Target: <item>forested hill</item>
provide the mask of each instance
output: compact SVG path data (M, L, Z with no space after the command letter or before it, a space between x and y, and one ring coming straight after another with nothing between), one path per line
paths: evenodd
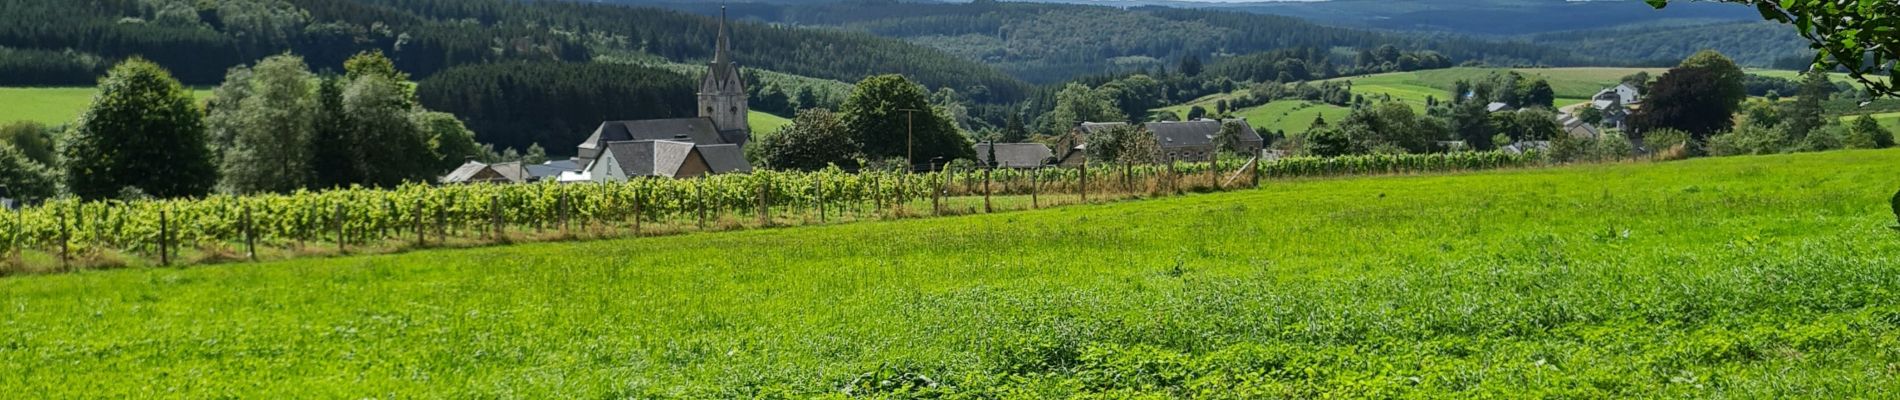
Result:
M1032 82L1058 82L1082 75L1160 67L1189 56L1206 59L1284 49L1301 48L1368 50L1389 44L1405 51L1435 51L1457 62L1477 60L1504 65L1534 64L1549 65L1619 64L1615 62L1522 42L1478 40L1447 35L1398 34L1320 25L1288 17L1215 10L1162 7L1121 8L1102 6L984 1L964 3L930 3L862 0L792 4L741 3L730 8L735 17L803 26L832 26L911 41L989 64ZM719 3L674 0L608 0L621 3L664 6L706 15L717 14Z
M383 49L406 71L423 78L451 66L500 61L589 61L601 54L643 54L678 62L698 62L710 58L717 19L662 9L565 2L500 0L228 0L209 2L190 0L11 0L0 3L0 48L12 49L0 52L0 85L56 85L89 84L110 62L138 54L161 64L189 85L221 82L226 68L289 50L306 57L313 66L334 68L350 55L366 49ZM932 87L950 87L985 100L1014 100L1026 95L1030 86L993 68L915 44L857 32L787 28L741 22L732 26L735 56L744 66L851 82L876 73L901 73Z
M1674 26L1634 27L1539 34L1532 37L1532 42L1604 58L1632 60L1648 60L1639 63L1651 65L1669 65L1705 49L1714 49L1734 59L1737 63L1748 66L1798 70L1807 68L1812 62L1813 51L1808 48L1808 41L1792 30L1776 22L1749 22Z

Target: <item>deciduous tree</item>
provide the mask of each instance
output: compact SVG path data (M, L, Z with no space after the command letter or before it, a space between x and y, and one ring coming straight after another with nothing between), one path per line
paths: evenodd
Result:
M187 91L160 66L140 58L133 58L116 65L101 83L99 93L80 119L77 128L63 138L61 150L65 178L70 191L81 198L98 199L115 196L130 186L153 196L168 198L206 195L216 180L217 168L212 162L201 112Z

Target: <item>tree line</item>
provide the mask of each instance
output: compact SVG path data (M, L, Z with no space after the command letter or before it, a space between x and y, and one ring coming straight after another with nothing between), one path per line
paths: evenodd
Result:
M412 81L381 53L368 52L345 61L343 75L318 75L298 56L288 54L269 57L254 65L233 68L203 107L164 68L136 56L113 67L101 81L99 94L76 123L62 130L27 123L8 126L0 146L0 182L17 198L37 199L65 194L88 200L199 197L215 192L242 194L275 193L358 186L390 187L409 182L427 182L465 160L483 155L471 132L453 115L429 110L417 103Z

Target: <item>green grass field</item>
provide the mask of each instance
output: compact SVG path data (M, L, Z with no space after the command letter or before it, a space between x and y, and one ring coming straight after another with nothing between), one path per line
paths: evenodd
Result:
M748 116L748 122L753 132L764 134L775 133L780 129L791 124L791 120L787 118L755 110L750 110Z
M129 397L346 398L379 397L585 398L926 397L912 389L976 398L1538 398L1884 398L1900 386L1900 235L1888 210L1900 149L1585 166L1461 174L1269 182L1256 190L1001 214L812 227L170 269L141 268L0 279L0 392L11 398Z
M89 107L96 92L95 88L85 87L66 87L48 88L26 87L0 87L0 124L18 121L34 121L49 125L67 124L74 121ZM193 97L201 103L210 97L211 91L207 89L193 90Z

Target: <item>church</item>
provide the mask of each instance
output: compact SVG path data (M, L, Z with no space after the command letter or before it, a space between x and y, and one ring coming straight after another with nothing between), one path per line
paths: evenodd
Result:
M562 181L616 182L642 177L690 178L721 173L748 172L753 169L744 156L743 148L751 139L747 93L739 68L731 57L729 37L725 13L722 8L715 53L698 92L697 117L668 119L603 122L578 148L577 162L584 166L581 172L562 176Z

